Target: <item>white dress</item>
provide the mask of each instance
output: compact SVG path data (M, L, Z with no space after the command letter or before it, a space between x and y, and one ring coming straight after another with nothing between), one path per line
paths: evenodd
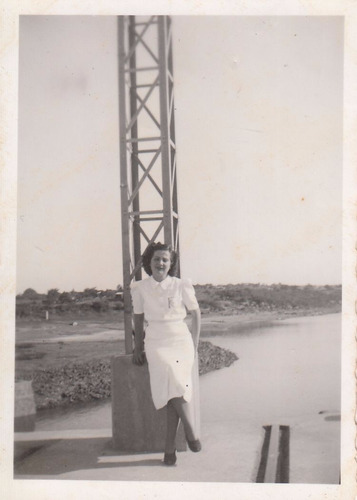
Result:
M147 325L145 331L145 351L148 363L152 398L156 409L164 407L171 398L183 396L188 403L192 397L192 373L194 362L194 347L191 334L184 320L186 316L186 309L194 310L199 308L194 289L190 280L168 276L163 282L158 282L152 277L132 283L131 289L134 314L143 314Z

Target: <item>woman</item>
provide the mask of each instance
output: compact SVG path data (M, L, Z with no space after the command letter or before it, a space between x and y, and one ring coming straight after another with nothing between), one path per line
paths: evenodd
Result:
M154 243L148 246L143 256L143 267L150 277L132 284L132 294L134 315L135 345L132 362L141 366L147 358L149 371L151 392L155 409L167 406L167 429L164 460L165 465L174 465L176 461L176 453L175 442L179 421L181 419L189 448L195 452L201 451L201 444L195 433L191 415L188 404L192 397L192 374L200 333L200 310L190 280L175 278L175 269L178 255L166 244ZM186 308L192 313L192 335L184 321L186 315ZM144 350L144 319L146 324L145 333L145 353Z

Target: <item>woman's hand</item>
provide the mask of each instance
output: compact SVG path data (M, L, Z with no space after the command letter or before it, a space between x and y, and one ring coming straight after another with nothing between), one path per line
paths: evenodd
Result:
M197 357L198 347L200 334L201 322L201 314L199 309L195 309L190 311L192 318L191 331L195 352L195 357Z
M132 360L135 365L141 366L146 363L146 358L144 350L144 314L134 314L134 332L135 346Z
M144 350L141 348L137 348L135 347L133 352L133 356L132 360L135 365L141 366L145 364L146 362L146 356Z

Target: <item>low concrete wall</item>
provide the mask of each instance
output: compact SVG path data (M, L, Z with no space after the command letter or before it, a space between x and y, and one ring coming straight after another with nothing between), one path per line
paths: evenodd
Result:
M112 357L112 410L113 444L114 448L121 451L148 452L164 451L166 430L166 409L156 410L152 401L150 389L149 374L147 365L137 366L133 364L131 355ZM186 451L186 443L182 426L180 423L176 443L177 451ZM190 408L196 416L195 420L199 422L198 413L195 409L195 400Z
M15 432L29 432L34 430L35 428L36 410L32 385L32 381L20 381L15 383L15 415L14 428Z

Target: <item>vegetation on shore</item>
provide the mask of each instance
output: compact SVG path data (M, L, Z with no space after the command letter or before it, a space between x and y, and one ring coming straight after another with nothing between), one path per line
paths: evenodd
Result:
M342 285L311 286L313 285L297 286L278 284L269 285L259 284L241 284L215 285L208 284L204 285L195 285L196 294L203 313L235 314L241 312L274 311L320 311L339 312L341 308L342 292ZM40 294L30 288L16 297L16 317L20 318L45 319L47 310L49 317L86 317L90 314L101 316L106 315L121 316L123 308L123 290L119 284L116 290L98 290L94 288L88 288L81 292L61 292L57 289L51 289L45 294Z
M224 286L204 285L195 285L197 297L203 312L212 312L224 314L231 314L257 312L295 312L304 311L305 313L328 312L340 312L342 299L342 285L311 286L313 285L298 286L279 284L268 285L260 284L239 284L237 285L229 284Z

